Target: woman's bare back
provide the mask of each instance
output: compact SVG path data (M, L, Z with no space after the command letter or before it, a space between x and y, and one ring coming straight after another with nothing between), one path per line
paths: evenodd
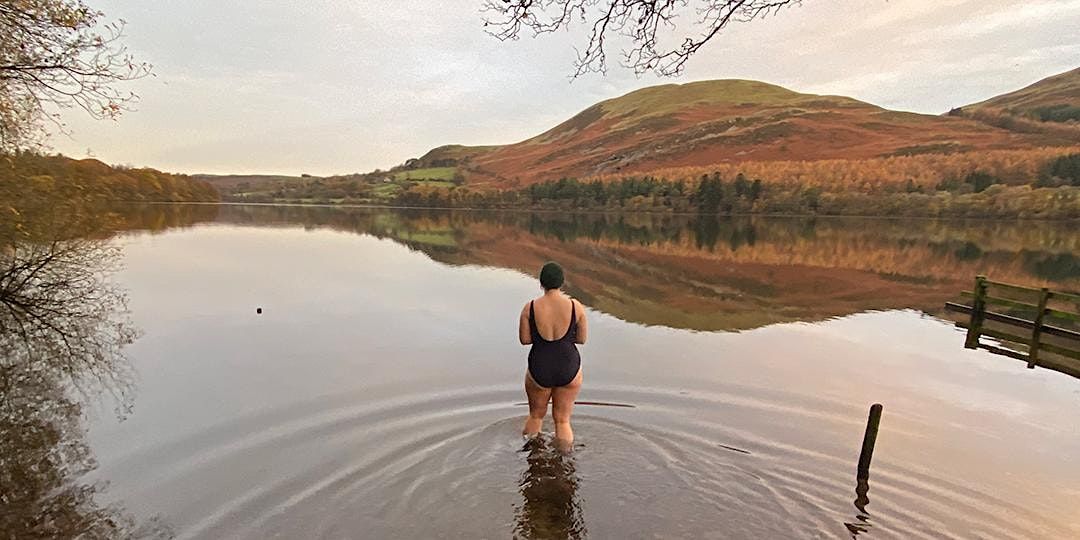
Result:
M588 327L584 308L581 303L560 293L546 293L524 305L521 315L520 333L522 338L522 344L529 344L528 335L528 320L531 303L536 330L543 339L550 341L558 340L566 334L570 326L572 313L577 316L577 329L575 343L584 344L587 337Z
M536 328L541 337L549 341L557 340L564 336L570 325L571 312L576 310L572 309L573 300L561 294L555 295L545 294L532 301Z

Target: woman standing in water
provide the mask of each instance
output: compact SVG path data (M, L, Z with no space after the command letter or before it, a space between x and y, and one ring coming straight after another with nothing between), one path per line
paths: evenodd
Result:
M550 261L542 267L539 278L544 294L524 306L519 319L519 340L524 345L531 345L525 379L525 388L529 405L529 415L523 429L523 436L531 437L540 432L550 399L557 445L568 449L572 447L573 433L570 423L571 412L582 383L579 353L575 344L584 344L587 337L587 322L584 309L579 302L564 295L560 289L565 281L562 266Z

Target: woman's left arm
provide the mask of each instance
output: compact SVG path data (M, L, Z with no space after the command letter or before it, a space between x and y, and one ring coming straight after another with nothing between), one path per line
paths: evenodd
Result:
M584 306L578 300L572 300L572 302L576 302L578 307L577 312L578 323L576 335L575 343L580 344L585 344L588 336L588 324Z

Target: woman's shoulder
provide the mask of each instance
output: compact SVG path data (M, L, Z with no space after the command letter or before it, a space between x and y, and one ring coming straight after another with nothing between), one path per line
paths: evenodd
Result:
M572 304L576 309L579 314L583 314L585 309L584 304L580 300L571 297L570 300Z

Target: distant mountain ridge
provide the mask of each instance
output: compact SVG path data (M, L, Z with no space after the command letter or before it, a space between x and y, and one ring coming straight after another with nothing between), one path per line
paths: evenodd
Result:
M664 168L709 166L720 163L874 158L884 156L1074 145L1080 144L1080 131L1032 129L1016 130L956 114L941 116L894 111L848 97L800 93L766 82L730 79L652 86L595 104L545 132L516 144L476 147L449 145L436 148L419 158L409 161L409 167L455 167L464 173L470 186L499 188L519 187L540 181L568 177L646 172ZM1061 75L1069 81L1076 70Z

